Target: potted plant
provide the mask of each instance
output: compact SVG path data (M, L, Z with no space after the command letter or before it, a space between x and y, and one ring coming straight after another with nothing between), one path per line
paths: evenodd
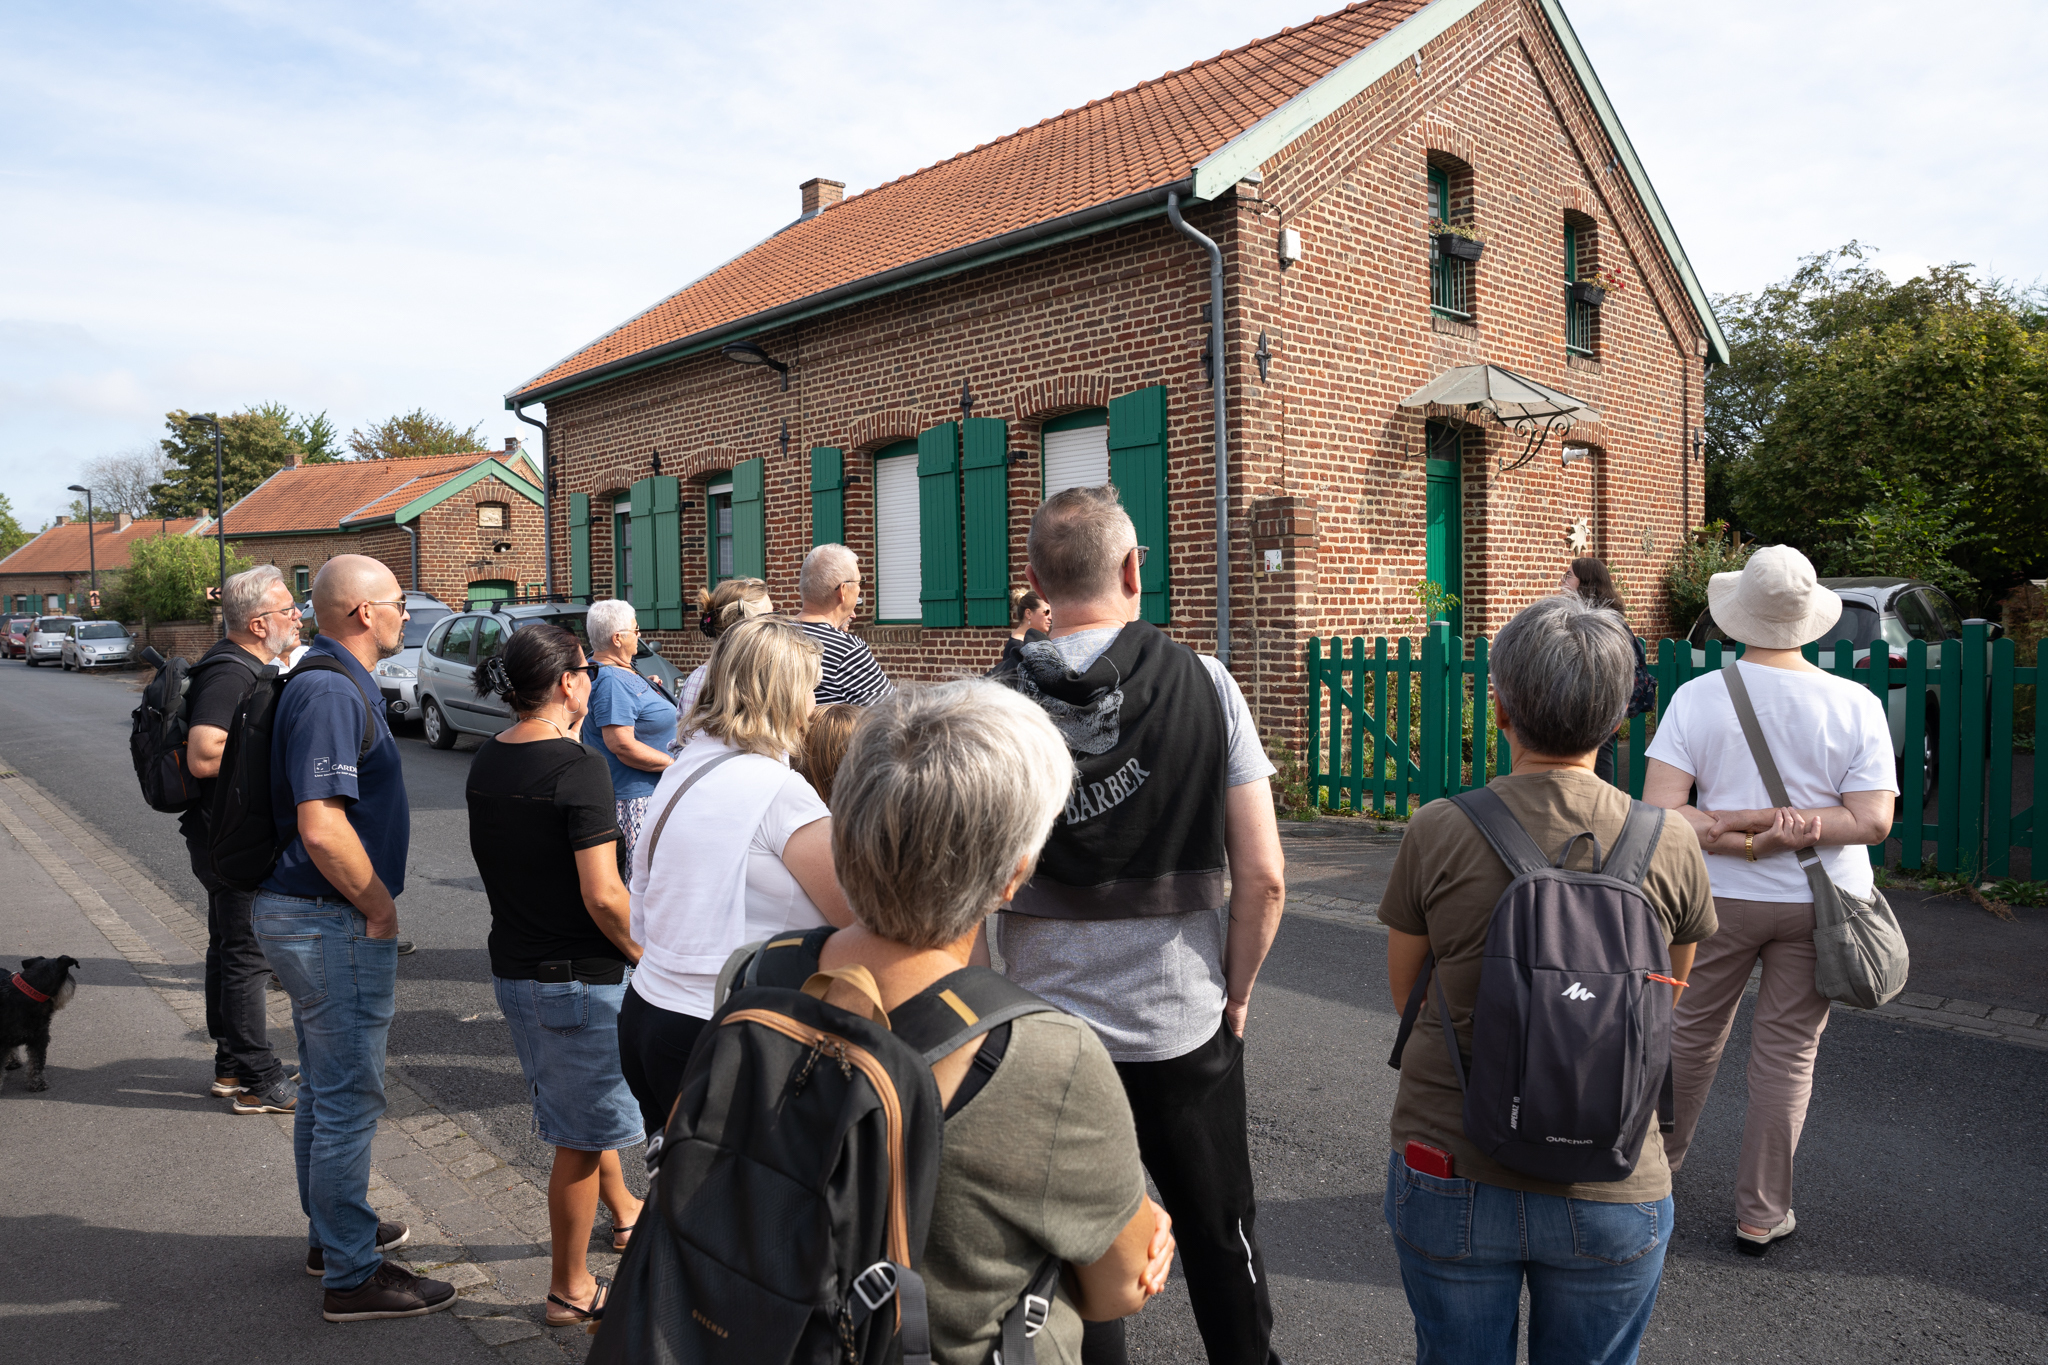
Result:
M1615 272L1596 269L1585 273L1581 278L1569 282L1568 286L1572 299L1597 309L1602 306L1608 295L1621 293L1625 287L1623 279Z
M1446 258L1475 262L1480 260L1486 238L1482 229L1469 222L1450 222L1439 219L1431 219L1431 232L1437 252Z

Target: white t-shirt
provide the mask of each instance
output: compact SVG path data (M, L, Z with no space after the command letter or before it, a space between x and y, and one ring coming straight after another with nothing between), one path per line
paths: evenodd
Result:
M644 855L637 849L633 892L633 929L637 938L646 930L658 943L665 910L682 898L683 880L700 871L710 872L714 860L744 841L745 873L744 932L726 945L726 951L791 930L806 931L826 922L781 859L792 834L830 813L804 776L787 769L752 832L711 828L706 822L716 820L720 779L739 779L753 759L739 759L708 775L682 799L693 811L687 822L681 808L663 832L658 869L646 871ZM631 989L658 1007L704 1019L713 1015L717 972L676 971L650 952L634 972ZM730 746L702 732L694 736L671 769L683 779ZM675 782L661 784L649 801L645 839L673 791ZM668 846L672 840L686 857L672 859ZM714 810L700 815L699 797ZM746 775L758 781L758 771Z
M1808 810L1840 805L1845 791L1899 791L1893 769L1894 754L1885 709L1868 688L1835 676L1743 663L1738 665L1767 743L1793 807ZM1770 808L1773 804L1745 739L1724 679L1717 671L1694 679L1675 692L1646 754L1693 776L1697 789L1696 807L1706 811ZM1793 852L1787 851L1750 861L1720 854L1706 858L1714 894L1734 899L1791 903L1811 901L1813 891ZM1838 888L1868 897L1874 882L1866 845L1820 845L1817 851Z

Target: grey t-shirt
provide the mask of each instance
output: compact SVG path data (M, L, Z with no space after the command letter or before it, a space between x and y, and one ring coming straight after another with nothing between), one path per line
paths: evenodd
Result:
M934 1359L941 1365L985 1365L998 1343L1000 1323L1047 1254L1080 1266L1100 1260L1142 1205L1144 1182L1131 1112L1119 1078L1100 1043L1073 1017L1043 1013L1016 1019L1004 1058L982 1091L948 1121L924 1262ZM1041 1365L1074 1365L1081 1360L1081 1320L1061 1293L1034 1345Z
M1100 921L1058 920L1006 913L995 916L995 948L1012 980L1093 1025L1110 1055L1117 1062L1150 1062L1181 1056L1207 1043L1219 1027L1225 999L1224 953L1228 906L1172 916ZM1236 681L1215 657L1201 655L1222 704L1227 734L1227 785L1235 786L1271 776L1276 770L1264 753L1252 718ZM1117 627L1060 636L1051 641L1074 670L1085 671L1116 640Z

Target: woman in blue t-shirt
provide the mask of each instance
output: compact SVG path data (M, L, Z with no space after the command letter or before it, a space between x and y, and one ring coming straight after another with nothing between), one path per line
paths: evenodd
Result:
M580 734L583 742L605 753L611 772L620 832L619 855L621 869L630 868L647 804L662 771L674 761L666 749L677 727L677 707L631 667L640 636L635 609L623 600L609 599L594 603L587 612L586 627L593 661L602 665L592 689L589 710Z

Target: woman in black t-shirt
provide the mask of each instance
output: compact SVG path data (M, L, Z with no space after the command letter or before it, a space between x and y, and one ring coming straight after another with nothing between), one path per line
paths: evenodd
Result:
M574 635L556 625L534 624L516 633L503 652L478 668L477 693L495 692L511 705L519 720L478 748L467 784L471 847L493 912L488 944L495 991L533 1097L534 1131L557 1149L548 1191L553 1260L546 1321L559 1327L587 1320L601 1304L607 1282L589 1273L586 1250L599 1198L611 1210L613 1247L622 1251L641 1208L623 1181L618 1152L644 1140L640 1112L620 1070L617 1018L639 949L630 936L628 892L619 880L613 843L620 837L606 759L574 738L588 708L592 672Z

